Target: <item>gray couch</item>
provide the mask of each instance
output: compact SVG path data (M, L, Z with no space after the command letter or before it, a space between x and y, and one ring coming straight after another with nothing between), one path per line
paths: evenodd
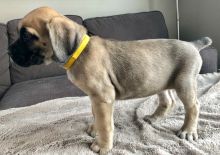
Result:
M56 64L54 63L47 66L43 65L36 66L32 66L28 68L23 68L17 65L9 58L7 53L8 45L14 42L18 38L17 26L19 19L9 21L6 25L2 24L0 26L0 109L4 109L32 105L47 100L64 97L73 96L83 96L85 94L67 80L64 70ZM114 16L93 18L84 20L79 16L71 15L67 15L67 17L85 26L88 30L89 35L98 35L105 38L111 38L121 40L136 40L140 39L163 38L169 38L167 29L163 15L157 11L147 12L131 14L118 15ZM201 73L217 72L217 53L216 49L209 47L200 52L203 60L203 65L201 71Z

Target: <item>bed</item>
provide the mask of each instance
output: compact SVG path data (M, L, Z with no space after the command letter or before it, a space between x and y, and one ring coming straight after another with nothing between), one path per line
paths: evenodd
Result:
M195 142L190 142L178 138L175 134L177 130L181 127L184 117L184 110L181 102L176 96L176 106L169 115L163 119L152 124L143 121L143 116L152 114L158 103L156 95L143 98L115 101L114 121L115 128L114 135L114 147L109 154L137 154L162 155L177 154L181 155L190 154L202 155L209 154L220 154L220 73L214 73L212 74L204 74L198 76L198 97L201 104L199 122L198 128L199 140ZM17 154L21 155L26 154L40 154L44 155L53 154L77 154L81 155L84 154L91 155L95 154L88 148L94 139L86 133L87 126L93 121L92 118L91 107L89 97L66 97L42 102L35 105L25 107L15 108L0 111L0 154Z

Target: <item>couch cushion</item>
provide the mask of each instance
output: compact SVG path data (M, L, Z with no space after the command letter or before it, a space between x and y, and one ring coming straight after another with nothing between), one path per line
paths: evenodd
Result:
M200 73L201 74L210 73L217 72L218 64L217 65L218 61L218 53L216 49L212 47L207 47L209 48L206 48L200 51L200 54L202 58L203 62L202 67Z
M84 24L86 28L87 28L90 35L97 35L105 38L109 38L121 40L138 40L143 39L164 38L168 38L168 31L165 22L164 18L161 12L157 11L153 11L151 12L136 13L130 14L117 15L113 16L105 17L92 18L84 20Z
M9 65L9 58L7 53L8 51L7 52L8 46L8 41L6 25L2 24L0 24L0 99L4 93L8 88L10 86L10 82Z
M39 65L33 66L26 68L21 67L17 65L10 59L10 70L12 83L15 83L23 81L28 80L46 77L54 76L59 75L63 75L65 72L66 71L57 65L59 64L53 63L47 66L45 65ZM17 24L18 26L19 19L14 19L16 20L12 20L7 23L8 32L9 40L9 44L13 43L18 37ZM68 15L70 16L66 16L72 20L76 21L77 23L82 24L82 18L78 16L70 15L72 16Z
M44 78L26 81L14 84L9 89L0 102L0 109L5 109L17 107L21 107L35 104L44 101L57 98L67 97L80 96L84 96L85 94L68 80L66 75L62 75L60 76Z

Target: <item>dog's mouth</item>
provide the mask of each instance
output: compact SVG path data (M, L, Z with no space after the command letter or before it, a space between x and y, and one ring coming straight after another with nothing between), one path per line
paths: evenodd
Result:
M29 59L24 58L26 57L20 56L18 57L11 55L12 60L18 65L22 67L28 67L34 65L39 65L43 63L44 61L43 56L37 55L33 55L35 54L31 55Z
M31 50L23 44L18 40L16 42L9 46L9 51L8 53L9 55L16 64L23 67L28 67L32 65L39 65L43 63L44 61L44 55L43 57L40 53L40 49L35 49Z

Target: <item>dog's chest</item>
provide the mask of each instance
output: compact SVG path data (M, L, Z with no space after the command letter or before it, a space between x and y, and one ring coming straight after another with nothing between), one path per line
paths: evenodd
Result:
M67 70L67 76L68 80L69 80L73 83L75 84L77 80L76 79L76 78L73 73L72 74L70 70Z
M85 93L88 94L85 84L85 82L83 82L83 80L74 75L72 71L71 70L67 70L67 77L69 81L70 79L71 83L72 83L79 88Z

